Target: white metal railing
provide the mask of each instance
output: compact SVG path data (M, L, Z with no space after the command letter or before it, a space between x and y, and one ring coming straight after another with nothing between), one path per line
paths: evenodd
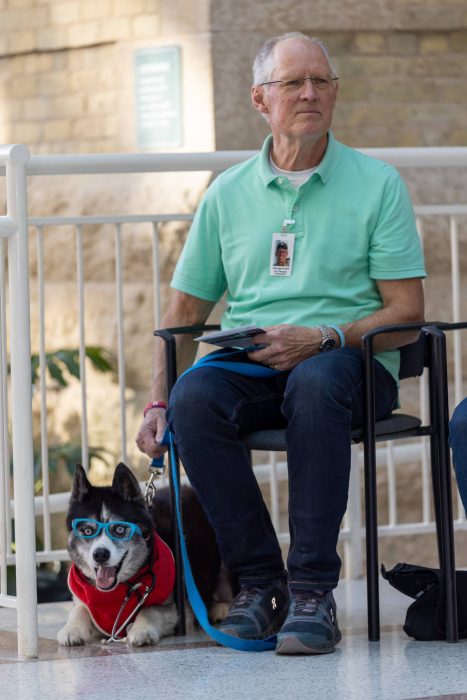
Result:
M5 165L7 180L7 215L0 218L0 238L8 239L8 268L10 313L9 320L10 363L11 367L11 422L14 494L15 500L13 513L16 525L14 537L16 546L16 596L9 595L6 586L6 566L7 542L10 535L9 481L8 406L6 390L2 388L0 447L0 538L0 564L2 571L0 597L0 605L17 608L18 631L18 652L21 657L28 658L37 655L37 599L35 569L35 534L32 429L30 366L30 329L28 241L26 167L29 157L29 150L20 144L0 149L0 162ZM6 321L6 308L4 290L4 251L2 250L1 271L2 302L1 313L2 322L1 367L2 387L5 387L7 366Z
M53 550L51 534L51 514L66 511L69 494L50 494L48 474L48 444L46 370L45 293L44 238L49 227L72 227L76 256L77 300L79 324L79 347L81 378L81 436L83 465L88 463L87 389L85 356L86 336L85 311L85 266L83 252L83 232L88 225L106 224L113 228L115 265L118 381L120 396L120 433L121 457L124 462L127 454L127 430L125 384L125 323L123 299L124 282L122 255L122 239L129 224L135 236L139 225L152 225L152 266L154 327L158 327L161 311L159 238L161 225L167 222L189 222L193 215L184 213L117 216L113 215L50 217L36 217L29 220L30 232L36 235L39 330L41 432L41 452L43 495L35 498L35 513L42 518L44 548L35 554L33 509L31 489L32 472L30 411L31 407L30 386L18 388L18 358L28 365L22 376L29 379L29 306L17 300L28 299L27 285L28 281L25 170L28 176L102 173L121 174L193 171L217 172L252 155L246 151L169 155L127 154L60 156L36 156L12 169L11 152L26 161L27 148L16 146L0 150L0 175L4 163L9 195L7 215L0 218L0 306L2 327L0 382L2 405L1 425L0 534L0 605L16 606L29 620L34 617L35 599L31 592L31 580L35 575L20 576L20 567L39 562L68 559L67 550ZM377 449L378 466L387 468L388 490L388 523L380 527L380 534L386 536L434 531L430 500L430 474L426 439ZM443 320L459 320L462 278L460 273L459 230L467 225L467 204L433 205L416 207L416 214L422 242L429 248L431 232L425 235L425 217L442 217L449 221L451 248L452 310ZM358 447L352 447L352 477L348 511L341 534L345 548L346 576L360 576L364 533L360 516L360 478L361 452ZM364 149L367 154L386 160L396 166L425 167L467 167L467 148ZM422 473L422 519L412 523L400 523L398 517L396 468L399 463L420 462ZM272 518L282 543L288 542L288 533L280 528L279 482L286 478L286 463L270 454L268 463L255 465L258 480L269 483ZM6 378L8 352L11 356L12 374L12 412L11 417L16 503L14 512L20 516L14 537L11 525L13 504L8 476L9 452L8 407ZM459 338L454 338L455 400L459 400L464 391L461 347ZM19 630L20 653L25 656L35 655L36 640L22 618ZM6 595L6 564L16 564L20 586L16 597ZM10 288L10 330L6 324L7 308L5 285L7 256ZM419 390L422 411L426 411L426 384L422 379ZM28 605L20 585L29 578ZM459 514L455 527L466 528L465 518ZM18 430L23 438L22 454L18 445ZM14 202L13 191L19 196L22 209ZM10 241L7 255L1 236ZM21 349L13 336L15 332L22 341ZM21 245L21 256L15 251L14 245ZM17 486L17 479L21 479L21 490ZM9 331L10 347L6 343Z

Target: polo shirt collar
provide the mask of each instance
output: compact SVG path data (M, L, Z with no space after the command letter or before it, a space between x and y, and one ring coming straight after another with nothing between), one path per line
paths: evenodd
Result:
M318 174L324 184L329 180L336 167L340 157L341 145L335 138L331 130L328 130L328 144L323 158L312 175ZM259 160L258 164L259 170L259 174L263 182L266 187L278 177L272 172L270 167L269 158L270 150L272 142L272 135L270 134L265 140L261 151L259 155Z

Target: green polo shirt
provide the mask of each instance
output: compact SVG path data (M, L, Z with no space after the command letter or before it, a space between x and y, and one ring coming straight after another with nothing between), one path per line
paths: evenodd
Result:
M322 323L345 324L365 317L383 307L376 280L425 277L424 262L409 195L399 173L388 164L362 154L338 142L329 131L328 145L323 159L309 179L296 190L285 177L273 175L269 164L270 136L265 140L262 150L258 155L223 172L208 189L198 208L187 240L173 276L171 287L215 303L226 293L226 308L222 320L223 329L252 324L263 326L285 323L310 327ZM294 236L292 275L288 276L272 276L270 264L273 235L279 233L284 219L294 220L287 230ZM397 380L399 365L399 351L378 353L378 358Z

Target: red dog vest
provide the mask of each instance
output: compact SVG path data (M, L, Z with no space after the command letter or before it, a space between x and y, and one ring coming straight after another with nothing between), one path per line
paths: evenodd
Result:
M73 563L68 576L68 586L71 591L87 608L95 626L106 635L110 636L116 619L125 598L132 584L139 582L143 583L142 587L138 589L140 596L134 593L129 597L122 614L122 624L129 617L136 607L147 586L151 586L152 578L151 570L156 578L155 586L144 602L143 607L163 604L167 599L173 590L175 578L175 565L173 555L169 546L154 532L154 558L152 569L145 567L127 582L118 584L115 589L108 591L101 591L88 581ZM130 618L129 623L134 620Z

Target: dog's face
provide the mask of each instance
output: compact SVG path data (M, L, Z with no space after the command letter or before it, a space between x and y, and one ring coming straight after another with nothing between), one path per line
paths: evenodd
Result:
M68 550L74 563L91 583L102 591L111 591L120 583L132 578L147 561L152 548L153 526L136 478L124 464L120 463L116 468L111 487L96 487L90 483L82 466L77 464L75 473L67 518L67 525L70 532L68 540Z

